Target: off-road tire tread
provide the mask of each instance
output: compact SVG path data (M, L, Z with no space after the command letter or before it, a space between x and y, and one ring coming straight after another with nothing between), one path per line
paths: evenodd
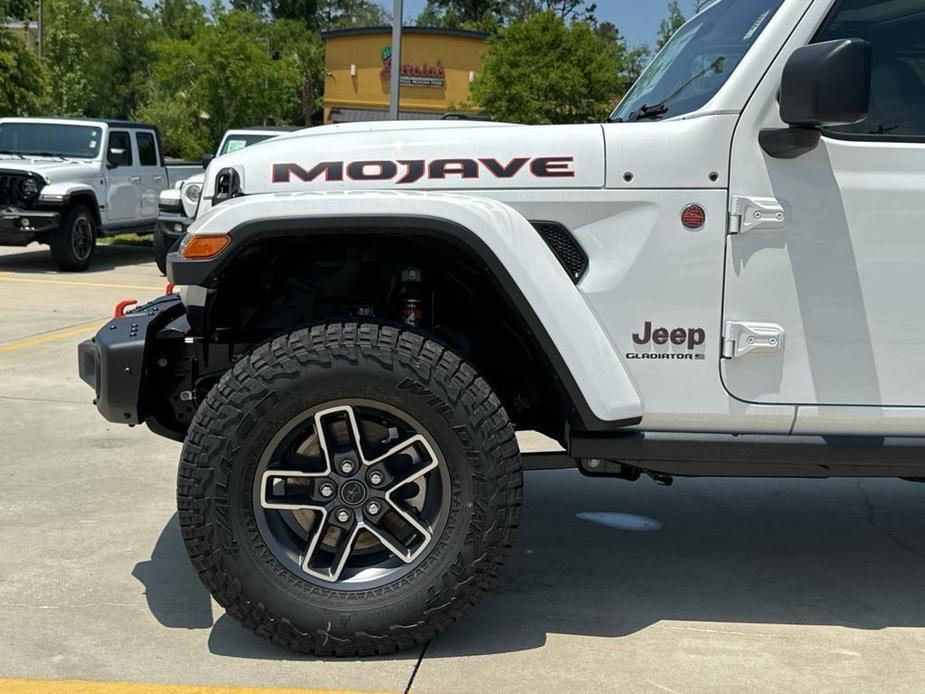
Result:
M156 265L161 274L166 274L167 255L170 251L173 244L171 244L164 233L160 229L156 229L153 233L152 246L153 257Z
M522 471L515 432L500 401L475 370L452 351L421 334L395 325L373 321L316 324L263 344L225 374L199 406L183 448L178 475L178 504L181 533L195 569L218 603L242 625L280 645L313 655L349 657L390 653L427 642L462 619L490 587L510 553L520 514L523 495ZM255 411L254 403L272 403L277 394L267 385L279 379L294 379L307 364L328 368L338 363L355 365L363 361L374 361L385 370L410 369L418 380L449 404L465 406L471 415L468 428L488 464L473 459L487 495L473 501L484 505L485 522L480 536L473 539L476 560L470 565L446 571L439 582L443 589L429 597L427 610L416 623L394 625L387 633L356 633L349 639L336 639L320 630L315 633L302 632L283 616L271 614L263 603L248 594L242 584L222 568L223 547L215 546L216 515L209 498L218 468L233 466L238 450L231 447L231 439L245 435L254 422L247 413Z

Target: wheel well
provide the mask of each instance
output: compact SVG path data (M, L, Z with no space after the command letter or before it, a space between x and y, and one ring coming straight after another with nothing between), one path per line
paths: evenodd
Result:
M93 193L88 191L75 193L68 198L68 207L72 207L78 204L82 204L88 207L92 214L99 233L102 222L98 203Z
M472 364L493 388L518 428L539 430L561 441L565 422L574 418L571 404L537 340L499 282L473 252L447 240L423 234L325 233L266 239L251 244L222 271L209 298L203 328L213 342L236 345L253 345L318 321L366 316L406 323L413 317L418 328L451 348Z

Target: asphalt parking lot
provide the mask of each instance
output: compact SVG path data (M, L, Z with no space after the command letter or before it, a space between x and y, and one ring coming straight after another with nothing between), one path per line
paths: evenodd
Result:
M194 685L201 687L235 686L373 692L654 692L920 692L925 690L925 601L925 486L901 481L789 481L679 480L669 489L650 482L592 481L570 470L527 474L525 514L513 557L497 587L466 622L421 650L373 660L324 660L296 655L266 643L236 625L211 601L186 559L174 511L174 482L179 446L147 432L104 423L90 403L91 391L77 377L75 346L104 323L117 299L155 297L165 286L145 248L102 247L92 271L74 276L55 272L46 248L0 249L0 679L0 692L57 691L48 680ZM112 691L132 693L133 687L122 684ZM527 435L524 445L542 445Z

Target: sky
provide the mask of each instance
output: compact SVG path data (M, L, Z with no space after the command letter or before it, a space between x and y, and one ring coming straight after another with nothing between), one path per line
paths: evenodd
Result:
M613 22L627 39L630 45L643 43L654 44L660 21L667 16L667 8L668 0L596 0L597 8L596 15L600 20ZM404 0L404 13L406 20L412 19L420 13L427 0ZM679 4L687 17L692 16L695 0L680 0ZM391 12L394 5L393 0L377 0L381 5Z

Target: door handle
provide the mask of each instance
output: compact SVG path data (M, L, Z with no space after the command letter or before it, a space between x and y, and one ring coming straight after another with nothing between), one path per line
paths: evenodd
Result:
M163 181L163 176L157 175L158 176L154 176L153 180L159 182Z
M135 176L130 178L130 182L134 183L138 183L141 181L141 177L139 176Z

